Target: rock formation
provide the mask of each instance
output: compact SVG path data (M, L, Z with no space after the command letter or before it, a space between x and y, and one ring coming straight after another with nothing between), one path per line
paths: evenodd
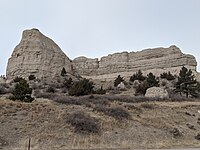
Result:
M63 67L67 70L68 73L72 73L72 65L70 60L59 47L54 41L49 38L45 36L37 29L32 29L30 30L25 30L22 35L22 38L19 44L15 47L11 57L8 61L7 70L6 72L8 80L18 76L27 78L30 75L35 75L36 78L47 80L50 80L60 75L61 71Z
M185 66L190 69L195 73L196 73L196 69L197 63L194 56L186 54L183 54L179 48L175 46L171 46L168 48L162 48L148 49L137 52L129 52L131 53L125 52L112 54L101 58L99 62L98 59L89 59L85 57L79 57L73 60L73 65L75 70L81 75L87 78L106 80L116 78L116 76L120 74L121 76L126 77L130 77L133 73L139 71L137 70L141 70L146 74L150 72L150 71L156 75L160 75L161 73L169 71L173 74L178 74L182 66Z
M51 80L56 77L60 75L63 66L70 75L76 73L86 78L97 79L105 81L112 80L119 75L123 76L124 78L128 78L135 72L141 69L144 75L150 72L154 73L155 75L159 75L164 72L169 71L173 74L178 74L182 66L184 66L192 70L197 75L196 69L197 63L194 56L185 54L183 54L179 48L175 46L171 46L168 48L162 48L148 49L137 52L126 52L111 54L107 56L103 57L99 60L97 58L93 59L88 58L84 57L80 57L76 58L72 61L68 58L55 42L49 38L45 36L37 29L33 29L29 30L25 30L23 33L22 38L20 42L15 48L10 59L9 58L7 69L7 78L12 79L17 76L21 76L26 78L30 75L35 75L37 78L42 79Z
M164 89L159 87L150 87L152 88L148 88L146 92L145 97L155 98L153 97L162 98L168 98L169 96L168 92L166 92L168 91Z

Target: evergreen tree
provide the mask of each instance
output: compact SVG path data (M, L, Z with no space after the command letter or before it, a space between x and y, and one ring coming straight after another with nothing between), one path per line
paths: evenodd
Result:
M67 72L66 71L64 67L63 67L61 72L61 76L65 76Z
M146 80L149 86L149 87L158 86L159 81L157 81L154 75L152 75L154 74L150 72L147 76L147 79Z
M91 94L93 91L94 85L93 87L94 83L92 81L88 81L90 80L84 78L83 80L78 81L73 84L69 90L69 95L74 96L78 96Z
M29 85L25 79L20 79L19 83L18 81L17 84L15 86L13 91L12 92L13 96L10 97L10 99L14 100L18 100L26 102L31 102L35 99L31 97L32 90L29 86Z
M187 98L190 95L194 97L197 97L197 95L199 87L199 83L194 79L194 75L192 73L191 69L188 70L187 68L183 66L181 70L180 71L179 75L178 80L175 86L176 87L175 91L180 93L181 96L183 92L186 96Z
M160 74L160 78L165 79L169 80L167 81L174 80L176 78L171 74L170 70L167 74L167 72L165 72L162 74Z
M115 87L119 85L120 83L124 81L123 76L122 78L119 74L118 76L114 81L114 85Z
M130 77L130 81L132 81L132 82L136 80L143 81L145 80L145 78L142 73L141 70L137 70L139 71L137 72Z

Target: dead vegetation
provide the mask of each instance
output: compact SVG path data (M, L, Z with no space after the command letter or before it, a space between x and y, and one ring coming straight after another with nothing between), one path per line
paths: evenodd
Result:
M131 148L166 148L189 147L196 147L200 146L198 141L199 137L199 132L200 126L198 122L200 117L198 111L200 108L200 102L196 101L173 102L159 101L147 101L137 102L138 99L120 97L107 95L103 96L93 95L94 96L72 97L60 97L52 100L44 99L37 99L30 104L2 99L0 101L0 133L1 131L0 139L2 144L0 147L3 149L17 148L26 149L27 147L29 136L31 139L31 149L46 149L47 146L50 149L92 148L112 148L116 147Z

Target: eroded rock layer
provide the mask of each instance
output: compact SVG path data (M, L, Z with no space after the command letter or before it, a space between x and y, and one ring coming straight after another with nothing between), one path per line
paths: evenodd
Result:
M164 72L169 71L173 73L174 74L178 74L181 67L185 66L192 70L192 71L196 72L196 68L197 64L195 57L191 55L185 54L183 54L179 48L175 46L171 46L168 48L162 48L148 49L137 52L129 52L131 53L125 52L112 54L101 58L99 62L98 59L89 59L85 57L80 57L73 60L73 64L74 68L79 74L88 78L99 79L111 79L116 78L117 75L120 74L125 77L131 76L134 72L141 70L145 73L152 72L157 75L159 75Z
M126 78L130 77L134 73L141 69L144 74L151 72L158 76L159 75L164 72L169 71L173 74L178 74L182 66L185 66L190 69L198 76L200 75L196 71L197 62L194 56L186 54L183 54L179 48L175 46L171 46L168 48L160 48L148 49L137 52L125 52L112 54L103 57L98 60L97 58L93 59L84 57L80 57L76 58L72 61L68 58L55 42L41 33L38 29L33 29L29 30L25 30L22 35L22 38L20 42L15 48L10 59L9 58L7 69L7 78L12 79L17 76L26 77L30 75L34 75L40 79L45 79L50 81L56 77L60 76L61 71L64 66L67 73L72 74L80 75L87 78L105 80L112 80L118 76L119 74Z
M49 38L45 36L37 29L33 29L29 30L25 30L22 35L22 38L19 44L15 47L11 57L8 61L7 70L6 74L7 74L8 79L12 79L17 76L23 77L27 78L30 75L35 75L37 78L50 80L55 77L60 75L61 71L63 67L68 71L66 72L72 73L72 65L70 60L59 47L54 41Z

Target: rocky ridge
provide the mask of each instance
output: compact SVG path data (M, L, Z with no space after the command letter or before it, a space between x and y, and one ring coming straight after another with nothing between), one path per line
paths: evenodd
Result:
M8 79L12 79L17 76L27 77L32 74L41 79L51 80L54 78L59 77L63 66L69 74L78 74L86 78L97 79L105 81L109 80L113 80L119 74L124 77L129 77L135 72L142 70L144 74L151 72L155 74L155 75L159 75L164 72L169 71L173 74L178 74L181 67L185 66L193 71L196 76L197 74L196 69L197 63L195 57L187 54L183 54L179 48L173 45L168 48L160 48L148 49L137 52L125 52L112 54L103 57L99 59L97 58L93 59L84 57L79 57L72 60L69 59L54 41L44 35L37 29L33 29L29 30L25 30L22 35L22 38L20 42L15 48L10 59L8 61L7 71L6 73Z

